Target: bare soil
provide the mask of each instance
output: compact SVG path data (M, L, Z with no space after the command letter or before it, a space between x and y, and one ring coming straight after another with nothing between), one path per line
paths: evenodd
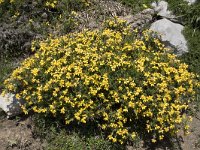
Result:
M38 138L33 136L33 129L32 122L30 118L24 118L23 120L13 119L8 119L5 117L0 116L0 150L40 150L44 149L45 145L45 142Z

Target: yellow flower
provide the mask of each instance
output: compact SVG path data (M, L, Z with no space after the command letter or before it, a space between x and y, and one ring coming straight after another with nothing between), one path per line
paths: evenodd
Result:
M151 139L152 143L156 143L156 139L152 139L152 141Z
M0 0L0 4L4 2L4 0Z
M64 114L65 114L65 110L64 106L61 110L61 113Z
M143 4L143 6L145 9L149 7L145 4Z
M39 69L37 68L35 68L31 70L31 73L35 76L37 76L39 71Z
M20 94L16 93L18 94L15 95L16 99L20 100L21 98Z

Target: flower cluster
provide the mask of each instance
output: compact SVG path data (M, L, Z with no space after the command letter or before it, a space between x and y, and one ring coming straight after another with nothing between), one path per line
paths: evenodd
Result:
M5 88L3 93L11 92L15 93L17 99L23 99L27 102L21 106L26 115L30 109L37 113L53 114L55 117L62 116L67 125L74 121L85 124L90 120L95 120L102 129L109 132L108 139L114 142L118 142L122 143L128 139L134 139L139 134L139 130L152 135L152 142L163 139L166 133L173 134L177 132L181 124L185 122L187 118L184 114L193 100L195 93L194 89L197 85L195 74L189 72L186 64L180 62L175 55L170 52L158 39L152 36L152 32L148 31L143 31L139 37L137 31L132 31L127 27L121 28L123 21L120 20L108 23L111 28L107 27L100 30L91 31L87 30L79 33L73 33L63 36L55 38L50 38L37 44L33 44L32 49L35 53L33 56L25 60L12 74L5 82ZM183 129L188 129L187 124ZM118 23L121 30L118 30Z

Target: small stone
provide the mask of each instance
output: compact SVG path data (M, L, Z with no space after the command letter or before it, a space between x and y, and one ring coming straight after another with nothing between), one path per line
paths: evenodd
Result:
M44 12L41 16L43 19L47 19L48 16L47 13Z
M152 9L149 8L144 10L140 13L147 15L149 15L147 14L151 15L155 14L155 11Z
M150 21L154 18L153 17L152 15L145 15L144 19L145 17L145 19Z
M172 12L168 10L168 3L165 1L161 1L159 2L153 2L151 5L153 8L155 12L158 12L156 13L160 16L167 17L171 17L169 18L174 17L172 14Z
M129 24L133 22L134 20L134 16L132 15L127 15L129 16L122 17L120 18L127 21L127 24Z
M0 95L0 108L6 113L8 118L18 115L22 113L22 108L21 110L20 104L24 104L24 101L22 100L18 100L16 99L14 94L9 93L4 96L6 97L4 97Z
M89 28L92 29L98 28L98 24L94 21L90 21L88 25Z

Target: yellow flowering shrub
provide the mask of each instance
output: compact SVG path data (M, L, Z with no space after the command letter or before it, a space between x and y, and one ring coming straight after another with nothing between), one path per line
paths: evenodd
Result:
M64 36L53 38L51 37L37 44L33 44L32 49L36 53L31 57L26 59L11 75L5 82L5 88L3 93L11 92L16 94L16 99L24 99L27 103L21 106L25 114L32 110L37 113L47 114L52 114L56 117L62 117L68 125L73 121L85 124L89 121L96 121L101 128L109 133L108 139L114 142L118 142L122 143L128 139L135 139L139 134L139 130L144 132L152 136L152 142L163 139L166 134L173 134L177 132L182 124L185 124L184 130L188 129L187 120L185 113L194 97L197 84L195 74L189 72L186 64L180 62L175 55L170 52L158 39L152 37L152 32L147 30L137 34L137 30L131 31L129 27L125 27L124 21L119 20L105 22L106 27L100 30L91 31L87 30L79 33L72 33Z

